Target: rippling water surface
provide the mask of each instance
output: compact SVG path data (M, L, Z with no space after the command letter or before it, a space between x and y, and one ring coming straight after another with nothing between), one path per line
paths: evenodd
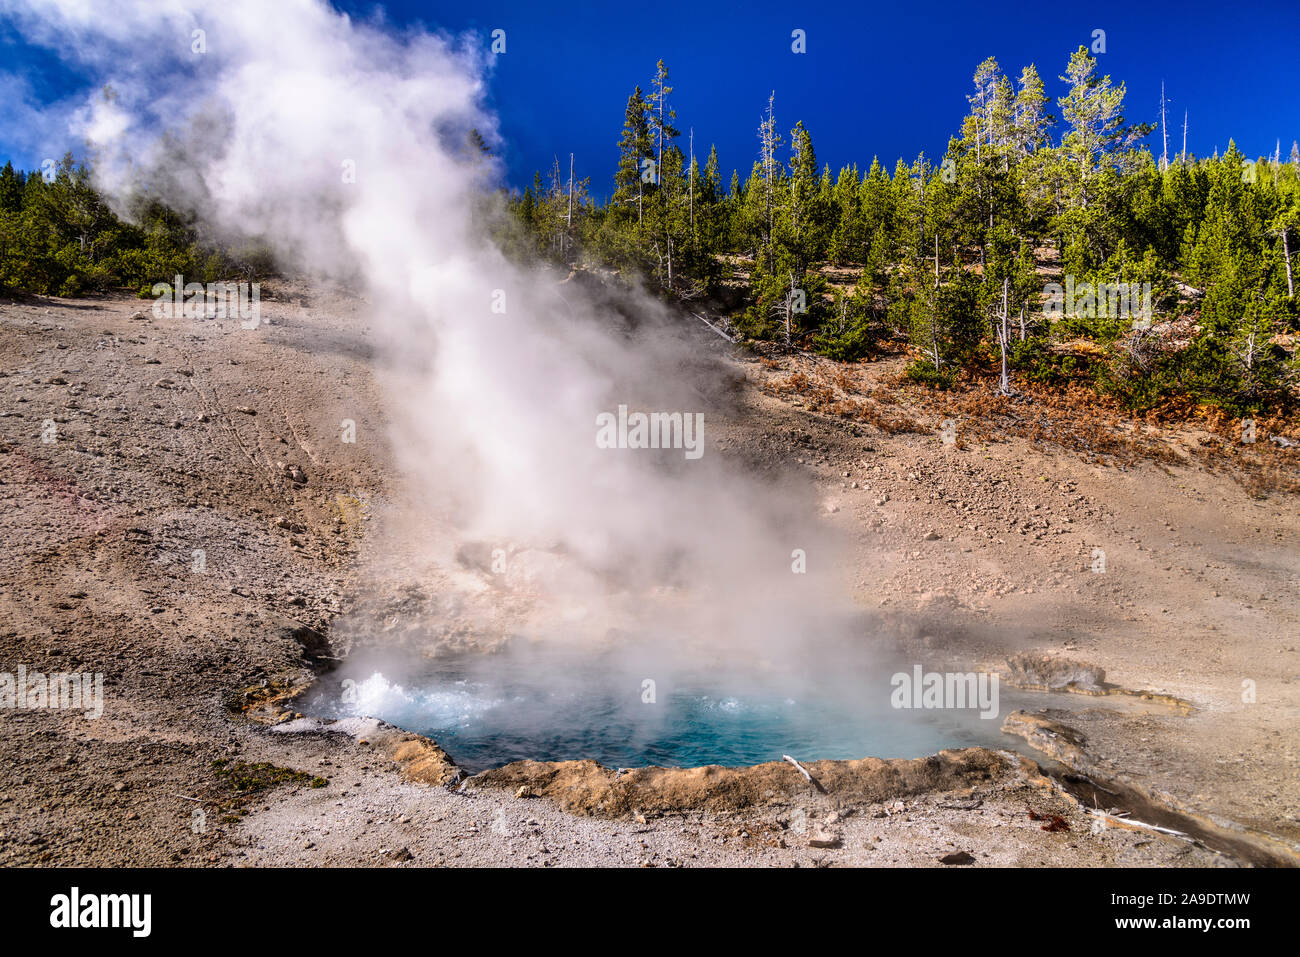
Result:
M924 756L945 748L979 745L1008 748L1010 739L998 731L1008 707L1004 701L998 719L980 720L977 711L900 710L889 707L890 671L848 661L795 675L776 670L721 667L671 675L651 662L569 653L526 653L422 662L418 669L402 667L400 680L378 668L354 668L322 681L304 703L304 709L321 717L372 716L433 738L467 771L474 772L521 759L548 760L593 759L610 767L746 765L793 756L801 760Z

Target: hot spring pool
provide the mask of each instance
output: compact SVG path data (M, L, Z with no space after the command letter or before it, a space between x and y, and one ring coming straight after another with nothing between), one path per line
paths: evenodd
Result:
M521 759L550 760L593 759L608 767L748 765L794 756L799 760L920 757L947 748L978 746L1010 748L1024 743L999 731L1004 714L1022 705L1003 687L996 718L981 719L977 710L909 710L890 707L890 670L851 663L818 672L724 667L676 672L647 661L549 652L436 659L400 666L352 665L316 684L298 707L305 712L327 719L369 715L434 739L466 772L473 773Z

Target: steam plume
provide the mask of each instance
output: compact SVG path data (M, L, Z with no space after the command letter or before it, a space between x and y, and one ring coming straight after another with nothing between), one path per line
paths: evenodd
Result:
M831 593L816 591L835 561L835 551L810 519L809 495L752 479L722 459L714 446L728 372L700 356L703 348L657 301L584 293L577 283L513 264L483 238L484 172L460 148L471 127L496 142L496 121L482 108L487 44L351 19L314 0L171 0L161 3L0 0L1 9L96 80L95 91L69 120L92 149L101 186L120 196L142 181L176 207L194 209L223 233L263 237L290 268L359 281L390 353L392 440L413 507L437 515L455 541L500 544L522 562L538 601L530 622L538 634L566 632L597 639L624 629L675 638L725 657L772 656L823 625L838 610ZM622 404L634 409L705 414L705 455L691 462L678 451L601 450L595 442L597 416ZM809 576L791 572L793 549L809 553ZM428 548L450 553L445 541Z

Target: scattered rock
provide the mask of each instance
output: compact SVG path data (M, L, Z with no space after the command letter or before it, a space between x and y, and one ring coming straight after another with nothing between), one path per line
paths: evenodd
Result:
M1040 690L1070 690L1090 694L1104 694L1108 691L1105 682L1105 672L1102 668L1066 658L1056 658L1041 654L1026 653L1008 658L1007 663L1011 682L1019 687Z
M967 852L963 851L958 851L939 858L940 863L947 865L968 865L975 862L975 858Z

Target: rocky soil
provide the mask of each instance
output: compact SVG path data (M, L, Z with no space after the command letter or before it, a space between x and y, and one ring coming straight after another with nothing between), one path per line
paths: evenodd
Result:
M854 544L849 580L858 604L882 617L904 653L933 667L991 668L1022 684L1074 684L1078 704L1007 726L1041 750L1042 768L1013 754L978 750L907 762L813 762L818 789L785 763L741 771L634 772L626 781L592 764L519 765L466 781L434 745L368 721L325 724L297 714L292 696L357 642L340 616L367 604L381 617L430 600L442 585L371 553L384 504L403 496L384 437L384 407L361 303L345 295L287 285L263 290L262 327L246 331L234 320L155 319L139 299L0 301L0 671L103 672L106 710L96 721L59 709L0 709L0 865L796 865L1177 865L1293 862L1300 836L1300 514L1294 494L1248 487L1230 467L1195 456L1206 435L1148 429L1169 456L1117 464L1038 438L1001 434L937 398L880 400L897 362L863 365L849 378L825 362L737 354L727 360L745 381L739 413L709 432L716 451L758 470L793 472L816 484L826 519ZM1111 799L1072 795L1043 773L1064 763L1111 789ZM820 387L875 411L866 417L835 414L807 396ZM1087 812L1091 803L1196 835L1192 841ZM1149 692L1121 707L1101 707L1123 691ZM355 423L357 442L343 441L344 419ZM705 330L700 348L727 348ZM891 431L900 416L917 430Z

